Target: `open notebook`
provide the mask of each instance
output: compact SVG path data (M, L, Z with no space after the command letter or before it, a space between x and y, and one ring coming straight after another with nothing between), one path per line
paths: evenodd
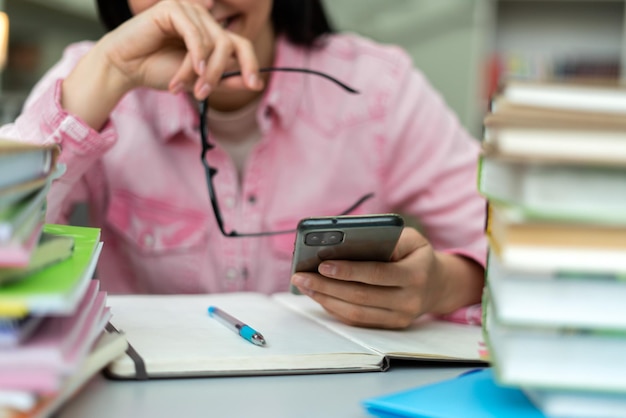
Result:
M482 336L480 327L425 319L417 321L408 330L396 331L356 328L339 323L308 297L284 293L270 296L254 293L234 293L207 295L138 295L108 296L107 301L112 311L112 325L126 334L130 347L126 356L121 357L107 367L109 377L136 379L162 377L236 375L293 374L359 371L382 371L387 369L391 358L454 361L480 361L479 346ZM261 332L268 342L264 348L253 345L207 314L207 307L215 305Z

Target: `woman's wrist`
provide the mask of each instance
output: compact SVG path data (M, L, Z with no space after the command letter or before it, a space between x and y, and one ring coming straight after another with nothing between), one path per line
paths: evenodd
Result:
M441 288L440 296L435 303L431 312L438 315L447 314L465 306L480 303L484 284L484 268L475 261L457 254L441 253L436 253L437 262L439 265L437 269L439 275L434 279L438 281Z
M112 65L103 51L96 46L86 54L62 83L61 105L69 113L81 119L94 129L99 131L106 122L111 112L126 93L132 89L131 81L125 77Z

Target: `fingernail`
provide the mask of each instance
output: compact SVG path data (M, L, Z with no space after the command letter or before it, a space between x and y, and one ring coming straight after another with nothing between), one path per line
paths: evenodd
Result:
M211 88L209 84L205 83L206 84L203 84L198 92L198 96L201 98L205 98L210 94L211 90Z
M182 91L184 87L183 83L178 82L171 90L172 95L173 94L177 94L181 92Z
M292 279L293 284L297 286L302 286L306 287L308 284L308 280L304 277L300 275L294 275Z
M333 277L336 275L337 271L337 267L334 263L325 262L319 265L318 271L323 275L329 277Z
M258 87L258 78L256 74L251 74L248 78L248 82L250 86L255 88Z

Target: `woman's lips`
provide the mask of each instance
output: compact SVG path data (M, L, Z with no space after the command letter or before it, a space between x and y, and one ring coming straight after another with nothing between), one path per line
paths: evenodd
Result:
M232 15L225 18L221 19L218 20L218 22L222 28L227 30L232 28L232 24L239 18L239 15Z

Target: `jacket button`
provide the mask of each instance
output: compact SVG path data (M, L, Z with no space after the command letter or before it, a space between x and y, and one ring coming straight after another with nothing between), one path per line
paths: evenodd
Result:
M235 204L235 199L231 197L229 197L225 199L225 203L226 207L230 209L234 208Z
M226 272L226 279L229 281L231 281L235 279L238 275L237 271L236 269L231 267L232 268L228 268Z
M154 246L155 240L153 235L151 234L145 234L143 238L143 245L148 248L152 248Z

